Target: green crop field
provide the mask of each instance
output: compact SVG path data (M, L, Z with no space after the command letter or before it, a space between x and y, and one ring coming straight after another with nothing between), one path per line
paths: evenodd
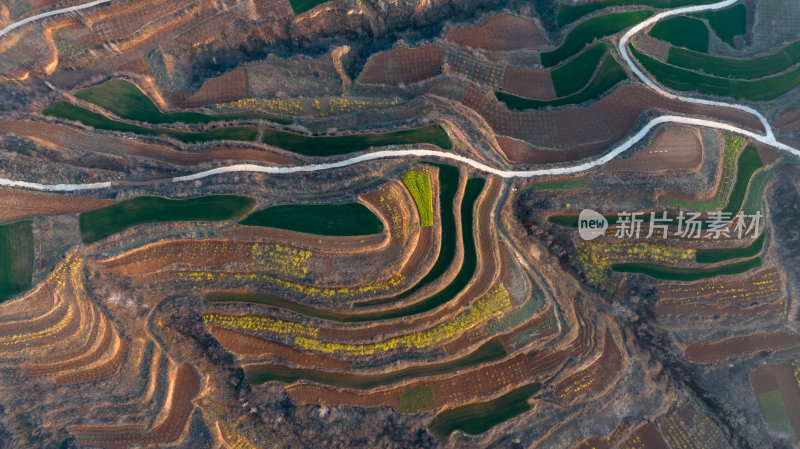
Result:
M431 226L433 223L433 207L432 190L429 177L426 172L418 171L409 171L402 175L403 182L411 194L415 202L420 216L421 226Z
M508 108L516 110L535 109L540 109L548 107L557 107L567 105L579 104L596 99L606 92L610 90L621 82L627 79L627 75L624 70L614 57L609 54L604 60L592 81L582 90L575 94L569 96L548 101L533 100L501 92L494 92L497 99L505 103Z
M31 220L0 224L0 303L28 289L31 285L34 259L34 245Z
M690 5L714 3L718 0L607 0L574 5L563 3L558 3L558 23L559 27L569 24L588 14L605 8L617 6L646 6L654 8L673 8Z
M484 432L492 427L527 411L532 407L526 401L540 390L541 384L533 383L508 392L504 395L489 401L471 404L446 410L438 414L428 426L432 433L445 441L453 431L460 430L466 433L475 435Z
M744 80L735 80L710 76L684 69L661 62L640 52L631 46L631 50L633 54L658 82L669 88L681 91L693 91L706 94L756 101L768 101L776 98L786 93L800 85L800 68L775 76L752 81Z
M772 423L787 420L789 417L779 390L774 390L756 395L765 421Z
M452 149L452 144L445 130L439 125L430 125L422 128L382 133L324 137L311 137L293 133L268 129L263 130L263 142L270 145L308 156L325 156L345 154L368 149L375 146L426 143L432 144L444 149ZM77 121L96 129L135 133L145 135L170 137L186 143L193 143L218 140L255 141L258 135L258 128L245 126L219 128L204 132L189 132L163 128L150 128L112 120L102 115L67 102L57 102L42 111L46 115Z
M298 15L312 9L318 5L326 2L328 0L290 0L291 7L295 15Z
M568 62L551 71L551 76L557 97L563 97L576 93L585 87L592 78L602 58L608 51L610 45L603 43L590 47Z
M419 386L409 387L400 393L398 409L402 412L416 412L435 408L435 394L432 386L424 385Z
M735 37L746 33L747 29L747 10L745 5L740 3L732 7L721 10L708 11L703 13L696 14L693 16L707 19L710 26L721 40L735 48Z
M762 265L762 259L759 257L734 263L728 264L706 269L664 266L655 264L639 263L621 263L612 265L612 270L616 272L633 273L637 273L664 280L677 281L694 281L711 278L723 275L737 274L745 272Z
M552 67L558 64L583 50L585 46L600 38L614 34L644 20L652 15L652 11L634 11L630 12L610 14L590 19L579 24L571 30L560 47L552 51L540 54L542 63L545 67Z
M753 257L761 253L766 237L766 232L763 232L753 243L745 247L737 248L702 249L696 250L696 262L701 263L717 263L733 259Z
M305 233L333 236L356 236L382 233L384 228L383 224L370 209L359 203L347 203L345 204L295 204L276 206L254 212L240 223L244 225L271 227Z
M587 188L588 186L588 180L587 176L580 176L571 178L555 180L534 182L531 186L534 191L550 191L571 190Z
M248 197L229 195L216 195L176 200L159 197L138 197L123 201L108 207L80 214L80 227L83 243L91 243L140 224L171 221L215 221L235 219L241 216L253 207L255 201Z
M124 119L156 124L171 123L185 123L190 124L207 123L224 120L260 119L285 124L292 123L292 120L254 113L244 113L217 115L212 115L194 112L182 112L162 113L150 99L133 84L124 80L111 80L97 86L83 89L75 93L75 97L101 107Z
M707 53L709 46L709 31L707 26L703 21L690 17L680 16L661 21L655 24L652 28L649 34L654 37L670 43L676 46L690 49L698 52Z
M334 372L311 369L293 368L275 364L257 364L246 366L245 371L248 381L256 385L272 381L291 383L300 380L306 380L322 384L344 388L369 389L422 377L436 376L455 372L482 364L503 359L508 355L501 343L496 339L491 339L472 352L461 357L443 362L415 365L398 370L375 374L361 374Z
M748 146L741 154L738 161L736 179L733 188L728 197L728 203L721 211L734 215L739 211L745 199L751 179L756 171L764 166L757 149L753 146Z
M668 59L669 64L682 68L695 71L703 70L706 74L727 78L746 79L757 79L772 76L790 68L800 62L800 41L797 41L770 55L749 59L736 59L710 56L705 54L679 48L671 48Z

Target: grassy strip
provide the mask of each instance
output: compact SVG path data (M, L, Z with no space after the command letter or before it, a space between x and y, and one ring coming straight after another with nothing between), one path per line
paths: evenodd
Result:
M445 130L439 125L431 125L422 128L384 133L321 137L310 137L283 131L268 129L263 130L263 143L308 156L325 156L345 154L365 150L375 146L403 144L430 143L444 149L452 149L452 144ZM151 128L112 120L102 115L67 102L57 102L42 111L47 115L80 122L96 129L135 133L143 135L170 137L183 142L192 143L220 140L255 141L258 134L258 128L245 126L219 128L204 132L189 132L163 128Z
M556 95L558 97L564 97L578 92L588 84L595 72L602 58L608 51L609 45L605 43L600 43L589 48L570 61L551 71L551 76Z
M696 201L665 197L658 200L664 205L676 207L682 209L706 212L718 210L723 207L725 199L728 198L732 190L736 173L736 162L740 153L746 142L743 137L731 135L727 135L722 157L721 178L715 194L711 199Z
M630 12L610 14L590 19L577 25L567 36L561 46L552 51L541 54L541 61L544 67L552 67L580 52L587 45L600 38L614 34L644 20L652 15L652 11L635 11Z
M462 357L449 361L413 366L399 370L376 374L357 374L325 371L313 369L293 368L276 364L262 364L245 366L245 373L249 382L255 385L273 381L289 383L305 380L335 387L361 389L369 389L417 378L434 376L451 373L476 366L485 363L500 360L506 357L507 353L500 342L496 338L488 341L474 351Z
M432 226L433 222L433 207L432 190L428 173L420 171L408 171L401 176L404 184L411 194L415 202L420 218L421 226Z
M763 232L753 243L746 247L736 248L702 249L696 250L696 262L701 263L716 263L729 260L756 256L762 251L766 236L766 232Z
M344 204L297 204L276 206L254 212L240 223L244 225L269 227L305 233L332 236L357 236L375 234L382 232L384 228L383 223L365 206L359 203L348 203Z
M739 262L706 269L701 269L688 267L671 267L654 264L638 263L621 263L612 265L612 270L616 272L644 274L658 279L674 281L693 281L711 278L723 275L740 274L762 265L762 260L759 256L755 258L746 260Z
M747 28L747 10L745 5L741 3L732 7L720 10L707 11L693 16L707 19L711 27L719 38L734 48L736 47L734 37L746 34Z
M290 0L291 7L295 15L299 15L307 11L312 9L318 5L324 3L329 0Z
M786 93L800 85L800 67L791 71L777 76L752 81L746 80L735 80L710 76L684 69L664 63L642 53L631 46L631 50L633 54L647 71L660 83L669 88L679 91L693 91L705 94L743 99L753 101L768 101L776 98Z
M208 123L225 120L259 119L284 124L292 124L292 119L284 119L256 113L242 113L218 115L212 115L194 112L182 112L164 113L142 92L134 85L127 81L118 79L109 81L98 86L83 89L75 93L75 97L101 107L124 119L133 120L154 124L173 123L182 123L193 124Z
M549 101L533 100L501 92L494 92L497 99L505 103L508 108L517 110L534 109L540 109L548 107L557 107L565 105L579 104L596 99L601 95L608 91L621 82L627 79L627 75L621 66L613 56L609 55L602 63L596 75L585 89L573 95Z
M713 75L727 78L746 79L756 79L771 76L786 70L796 64L800 63L800 41L797 41L770 55L749 59L739 59L716 57L679 48L670 48L668 63L681 68L696 71L702 71L709 75Z
M788 413L785 407L781 394L779 390L773 390L768 392L759 394L757 396L758 401L764 420L770 423L780 422L789 419Z
M441 439L446 440L453 431L458 430L475 435L484 432L492 427L527 411L532 407L526 401L541 389L541 385L537 383L532 383L511 391L504 395L490 401L475 403L447 410L437 414L428 427L432 433Z
M721 211L727 213L736 214L741 208L746 196L751 179L756 171L764 166L757 149L753 146L747 146L739 158L735 183L728 197L728 203Z
M34 258L33 234L30 220L26 220L0 225L0 303L26 290L31 286Z
M580 176L571 178L546 181L541 181L532 183L531 188L535 191L556 191L580 189L587 188L588 186L588 176Z
M215 221L235 219L251 209L255 203L253 199L248 197L229 195L218 195L176 200L159 197L138 197L123 201L108 207L80 214L80 224L81 236L84 243L91 243L137 225L147 223L174 221Z
M709 46L709 31L707 26L702 20L684 16L679 16L658 22L654 25L649 34L653 37L670 43L679 47L684 47L698 52L707 53Z
M699 4L715 3L718 0L619 0L609 0L573 5L565 3L559 3L558 8L558 26L562 27L567 24L571 23L588 14L608 7L640 5L656 8L672 8L690 5Z
M396 302L409 297L417 291L433 282L445 273L455 257L456 245L456 228L454 212L455 200L459 182L459 168L447 165L436 165L439 169L440 209L442 230L441 235L441 245L436 261L433 266L421 280L408 290L396 296L353 303L355 308L360 308Z

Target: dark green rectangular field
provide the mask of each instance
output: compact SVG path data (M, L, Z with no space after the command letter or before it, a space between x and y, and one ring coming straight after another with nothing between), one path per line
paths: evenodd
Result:
M375 234L382 232L384 228L382 222L364 205L357 203L348 203L344 204L297 204L276 206L254 212L240 223L244 225L270 227L305 233L333 236L355 236Z
M240 217L253 207L255 201L248 197L229 195L218 195L176 200L159 197L138 197L123 201L108 207L80 214L80 224L81 236L84 243L94 242L134 226L147 223L174 221L215 221L235 219Z
M26 290L31 286L32 278L34 257L33 234L30 220L26 220L0 225L0 303Z

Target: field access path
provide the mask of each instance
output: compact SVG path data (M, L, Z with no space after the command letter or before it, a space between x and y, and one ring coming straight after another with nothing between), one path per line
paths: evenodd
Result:
M467 157L443 151L417 149L376 151L333 162L294 166L266 166L254 164L236 164L203 171L190 175L164 179L156 182L180 182L193 181L225 173L250 172L281 175L287 175L335 169L375 160L414 157L429 157L469 166L482 172L504 178L526 178L563 175L579 173L604 165L641 141L654 128L663 124L673 123L712 128L742 135L800 158L800 150L777 141L771 126L761 113L748 106L682 96L667 91L652 80L638 67L628 52L627 44L634 35L666 17L711 10L723 9L734 4L739 0L726 0L718 3L677 8L657 14L629 29L623 36L618 45L621 55L630 69L649 87L667 97L691 103L739 109L757 117L764 126L765 134L755 133L727 123L703 119L672 115L660 116L647 123L641 130L601 157L578 164L527 170L506 170L493 167ZM105 189L118 185L136 185L140 184L115 181L80 184L44 184L0 178L0 186L16 187L44 191L59 191L63 192ZM52 11L27 18L12 24L0 31L0 38L9 31L30 22L52 16L76 11L107 3L112 0L97 0L90 3Z

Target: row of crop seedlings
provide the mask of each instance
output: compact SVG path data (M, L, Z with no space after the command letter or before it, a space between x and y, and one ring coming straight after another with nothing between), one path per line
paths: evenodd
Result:
M445 55L445 62L451 72L464 76L468 79L492 90L501 89L504 70L504 66L485 61L481 61L463 51L447 48Z

